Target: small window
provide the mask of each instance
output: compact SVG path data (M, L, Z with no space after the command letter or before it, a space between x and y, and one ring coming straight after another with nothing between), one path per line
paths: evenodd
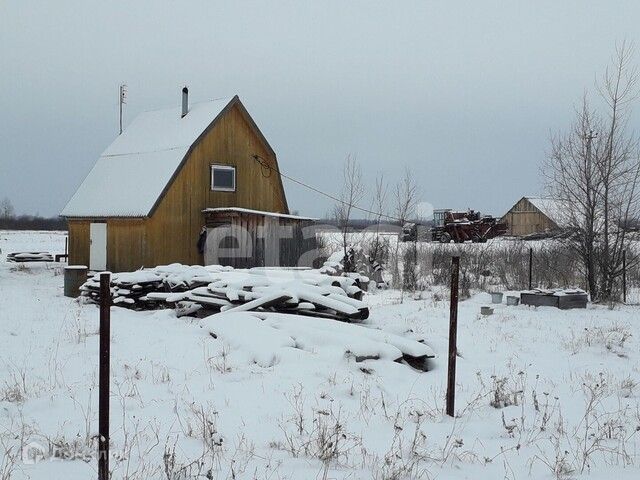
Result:
M211 165L211 189L217 191L235 191L236 187L236 174L235 167L224 165Z

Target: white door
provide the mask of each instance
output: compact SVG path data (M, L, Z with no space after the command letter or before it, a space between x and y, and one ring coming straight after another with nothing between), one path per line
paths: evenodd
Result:
M107 250L107 223L90 223L90 260L89 270L103 271L106 270Z

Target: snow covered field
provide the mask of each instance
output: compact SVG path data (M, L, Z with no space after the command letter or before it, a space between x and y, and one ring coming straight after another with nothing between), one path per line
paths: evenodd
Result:
M291 339L284 325L264 326L240 313L221 326L219 320L177 318L172 310L137 312L112 308L111 417L113 478L320 479L491 479L550 478L637 479L640 473L640 307L593 307L583 310L497 306L494 316L480 317L479 306L489 304L489 294L479 293L459 305L456 419L444 415L448 321L447 289L436 288L401 303L399 291L381 291L364 296L372 309L367 324L391 332L424 338L436 355L429 373L383 359L358 362L328 335ZM32 232L0 232L0 479L47 478L85 479L95 477L97 417L98 307L63 297L60 265L53 264L14 265L4 262L4 256L14 250L64 250L64 234Z

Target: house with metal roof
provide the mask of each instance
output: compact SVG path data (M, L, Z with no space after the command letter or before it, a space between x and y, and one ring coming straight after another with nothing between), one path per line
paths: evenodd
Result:
M206 251L202 237L216 208L240 208L243 218L254 216L264 219L266 214L290 214L275 153L238 97L210 101L189 105L187 88L182 93L182 106L142 113L107 147L61 213L69 222L69 265L86 265L92 270L123 271L177 262L185 264L204 264ZM253 265L262 265L264 260L254 259ZM289 225L296 219L282 217Z

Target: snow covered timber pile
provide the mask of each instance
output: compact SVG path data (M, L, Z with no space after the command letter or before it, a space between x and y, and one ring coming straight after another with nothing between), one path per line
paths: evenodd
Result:
M53 262L54 260L52 255L48 252L15 252L7 254L7 261L10 262L20 263L31 262Z
M270 368L284 357L299 357L297 352L312 352L323 361L339 360L346 357L359 362L370 360L381 360L407 364L419 370L427 371L431 368L427 360L435 357L433 351L418 334L408 331L398 334L380 329L362 325L274 312L239 312L213 315L203 319L203 325L213 338L226 344L232 352L244 358L244 362ZM365 367L361 367L362 373L369 373Z
M217 312L274 311L353 321L365 320L369 314L368 306L361 300L364 286L369 279L358 274L334 276L326 274L323 270L265 268L237 269L217 265L211 266L187 266L179 264L173 264L138 271L113 274L111 278L112 304L134 309L150 309L174 307L179 315L204 315ZM81 288L82 295L97 301L99 297L99 274L95 274Z

